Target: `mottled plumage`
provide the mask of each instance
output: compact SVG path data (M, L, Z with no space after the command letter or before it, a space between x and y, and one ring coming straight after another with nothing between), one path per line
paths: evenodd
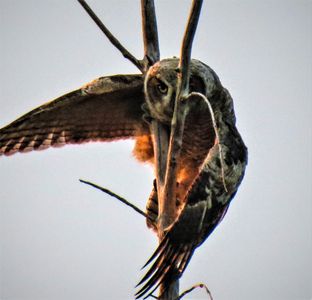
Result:
M69 93L55 100L36 108L0 130L0 154L9 155L19 152L27 152L33 150L40 150L45 149L51 146L56 147L74 143L83 143L91 141L108 141L129 138L149 134L148 126L142 120L142 113L141 106L144 102L143 83L143 75L117 75L99 78L77 90Z
M178 170L177 195L177 208L180 212L176 220L166 231L165 236L147 264L154 263L140 282L141 287L136 294L137 298L151 294L161 283L173 281L181 276L190 260L194 251L211 233L223 218L242 180L247 162L247 150L235 126L235 117L232 99L227 90L223 88L217 76L211 68L196 60L192 60L191 66L190 92L199 92L207 98L211 105L218 130L218 140L212 125L212 118L206 102L196 94L189 98L191 108L187 116ZM177 78L176 70L179 60L171 59L155 64L149 72L145 81L147 101L151 116L165 122L171 119L176 90ZM160 95L156 95L148 84L155 78L167 86L169 96L162 101ZM147 205L147 212L157 223L157 191L155 186ZM153 223L147 222L153 229Z
M197 60L191 60L190 92L196 92L188 99L190 103L182 141L181 155L178 162L176 207L179 212L176 221L166 230L166 234L148 263L155 261L139 284L142 286L135 296L139 297L147 295L157 288L164 280L171 281L181 276L192 256L194 251L209 235L223 218L234 195L243 177L247 159L247 150L235 126L235 118L232 99L227 90L223 88L215 72L209 67ZM0 154L7 155L75 143L82 143L90 141L108 141L129 138L136 139L134 155L140 161L154 163L154 153L151 132L148 123L150 119L156 119L164 124L169 130L176 96L178 59L166 59L156 63L150 68L145 77L141 75L121 75L102 77L79 89L41 106L23 116L0 130ZM156 183L147 203L147 213L152 221L147 220L148 226L157 231L158 204ZM212 116L203 97L196 93L205 96L211 105L218 130L218 138L213 127Z

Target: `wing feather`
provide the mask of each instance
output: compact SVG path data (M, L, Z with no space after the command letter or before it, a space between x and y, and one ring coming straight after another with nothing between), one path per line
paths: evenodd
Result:
M153 293L164 281L169 284L173 281L178 279L182 274L187 266L194 252L195 248L199 246L212 232L216 227L221 219L224 215L228 205L218 205L208 211L206 209L204 226L200 229L203 206L208 204L206 201L202 201L194 205L187 205L174 225L168 232L159 246L153 255L155 261L140 282L139 285L145 283L136 294L136 298L138 298L151 295L151 293L147 294L151 289Z
M142 75L116 75L114 76L102 77L79 89L58 98L31 111L0 130L0 154L11 155L17 152L24 152L62 146L66 144L77 144L92 141L108 141L134 137L148 133L148 126L143 123L141 106L144 102L143 83L143 79Z

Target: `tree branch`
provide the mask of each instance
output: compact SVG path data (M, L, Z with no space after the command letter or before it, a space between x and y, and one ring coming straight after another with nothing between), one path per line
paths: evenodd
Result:
M160 188L161 193L159 199L159 221L158 228L160 237L163 237L165 231L175 220L177 216L176 201L177 164L180 154L185 120L188 110L187 102L184 101L189 92L189 85L191 54L192 44L195 34L200 14L202 4L203 0L193 0L191 9L181 48L181 54L179 63L179 67L177 89L177 93L174 111L172 119L169 146L167 161L165 181L164 186ZM160 287L160 300L169 300L176 299L179 294L179 281L177 280L173 282L164 282Z
M114 36L102 22L84 0L77 0L101 30L109 40L121 53L125 58L129 60L143 73L144 71L144 65L129 52Z
M130 207L137 212L146 218L153 223L154 223L154 220L153 220L144 212L133 204L128 201L124 198L111 191L110 190L85 180L79 179L79 181L83 183L91 186L102 191L103 192L117 199L123 203Z
M168 154L164 190L165 201L160 205L164 205L163 209L165 214L168 210L171 218L162 221L163 223L161 227L162 230L166 229L175 220L175 205L176 201L175 196L177 161L179 157L182 144L182 138L185 120L188 110L188 106L186 101L183 101L187 98L189 91L189 82L190 72L189 67L191 59L191 54L192 44L198 22L202 4L202 0L193 0L192 6L181 49L181 55L179 64L179 68L177 88L177 95L175 101L175 106L171 126L171 130Z
M180 95L177 96L177 99L186 96L188 93L189 77L190 77L189 66L191 59L191 55L192 45L199 19L203 0L193 0L190 14L188 20L187 26L184 35L180 55L179 70L180 68L180 78L181 82L177 84L180 85Z
M159 43L158 39L157 24L154 2L153 0L141 0L142 25L143 38L144 44L144 52L145 62L144 66L145 68L145 72L147 72L148 68L160 59Z

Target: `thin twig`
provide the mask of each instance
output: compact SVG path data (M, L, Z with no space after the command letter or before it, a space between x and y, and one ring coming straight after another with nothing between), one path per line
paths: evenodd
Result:
M92 19L97 25L109 40L121 53L125 58L129 60L143 73L144 71L144 65L129 52L114 36L102 22L84 0L77 0L82 6Z
M177 298L174 300L179 300L183 298L186 295L193 291L194 289L199 288L204 288L209 296L210 300L213 300L213 298L208 288L205 284L201 283L200 283L198 284L197 284L193 286L189 289L186 290Z
M103 192L117 199L123 203L130 207L143 216L153 223L154 223L154 219L153 221L147 214L137 207L128 201L124 198L111 191L110 190L85 180L79 179L80 182L84 183L102 191Z
M144 46L145 66L145 72L147 72L148 68L160 59L159 43L158 39L157 24L154 2L153 0L141 0L142 25L142 27Z
M173 300L179 300L183 298L185 296L191 292L195 289L198 288L204 288L208 295L210 300L213 300L212 294L211 293L206 285L202 283L198 283L200 284L196 284L190 288L186 290L182 293L176 298ZM160 299L160 298L155 296L152 294L148 296L155 299Z

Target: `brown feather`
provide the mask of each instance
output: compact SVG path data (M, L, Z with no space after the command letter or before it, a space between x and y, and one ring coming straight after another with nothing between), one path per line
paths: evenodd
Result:
M139 136L149 134L148 126L143 122L141 106L144 102L143 85L143 79L141 75L116 75L114 76L102 77L79 89L41 106L24 115L4 128L0 129L0 154L10 155L19 152L27 152L33 150L38 150L47 148L51 146L56 147L72 143L83 143L91 141L108 141L129 138L134 138Z

